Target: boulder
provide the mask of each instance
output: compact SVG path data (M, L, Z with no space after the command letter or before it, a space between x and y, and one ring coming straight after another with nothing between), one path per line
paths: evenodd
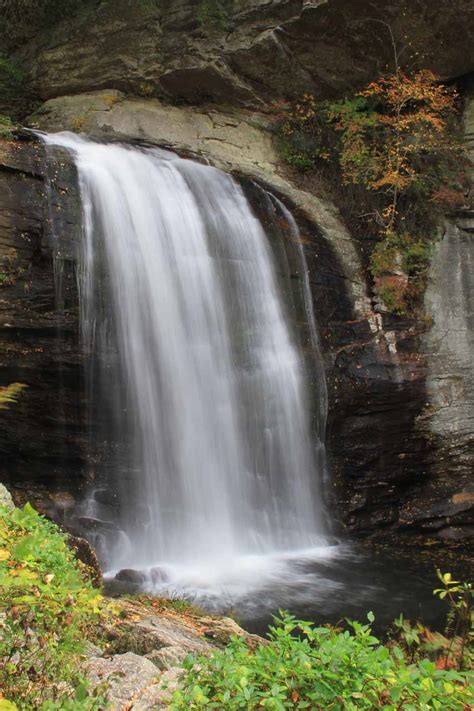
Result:
M165 671L175 667L179 667L182 663L188 654L188 653L184 648L177 645L165 647L161 649L153 651L146 655L148 659L154 663L160 670Z
M2 484L0 484L0 505L5 507L10 510L15 508L12 497L10 493L6 487Z
M133 584L138 586L142 584L146 581L147 577L143 571L132 569L122 569L116 574L115 579L121 581Z
M104 688L110 711L120 711L131 708L144 692L157 680L158 670L152 662L134 653L129 652L124 654L116 655L109 658L101 657L90 657L82 666L92 691L98 687Z
M179 677L183 670L180 668L173 668L163 673L160 677L160 683L151 685L147 688L134 703L131 707L130 711L155 711L159 709L169 709L174 691L178 688L179 682Z
M188 654L209 654L227 644L231 635L242 635L251 648L266 641L256 635L250 635L230 619L207 616L198 612L174 612L171 602L150 599L146 602L123 599L114 600L114 605L120 609L113 624L103 629L104 636L109 639L105 652L89 647L82 668L90 685L90 690L104 690L112 711L128 709L135 711L150 711L154 709L169 708L173 692L178 686L179 676L183 673L182 662Z

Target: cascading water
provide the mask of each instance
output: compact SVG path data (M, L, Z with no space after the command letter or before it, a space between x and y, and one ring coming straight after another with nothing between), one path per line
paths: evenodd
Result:
M116 486L122 506L118 523L122 533L104 552L110 569L127 567L171 569L186 588L189 570L210 570L233 569L235 560L251 560L262 571L262 560L325 546L325 525L320 500L318 468L307 400L304 361L290 329L270 246L238 183L225 173L160 150L95 143L67 133L44 136L46 144L64 147L73 154L79 174L85 226L80 256L80 295L84 341L100 365L100 396L113 405L116 434L127 445L133 481L117 472Z

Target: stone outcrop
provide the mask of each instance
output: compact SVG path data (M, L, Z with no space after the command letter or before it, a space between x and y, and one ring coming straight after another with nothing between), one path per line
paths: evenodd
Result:
M140 698L158 679L157 669L153 663L147 659L131 652L107 658L101 657L93 657L89 659L84 668L88 680L93 690L102 684L106 689L107 700L111 708L120 711L124 708L134 708L135 702L139 702Z
M14 509L14 504L10 493L4 485L0 484L0 505L5 507L8 509Z
M472 47L474 36L474 9L470 0L455 0L447 4L436 0L401 0L396 3L384 0L229 0L223 4L229 9L217 22L203 12L201 0L162 0L156 3L119 0L113 3L91 0L83 4L78 14L45 31L20 52L29 67L35 90L41 99L111 87L137 95L163 97L195 103L210 102L262 108L270 101L300 97L305 91L320 96L338 96L371 80L377 72L393 63L393 49L388 25L397 41L402 63L412 68L419 62L445 78L457 77L474 70Z
M447 220L434 250L425 298L426 314L432 325L422 339L422 349L427 359L426 405L418 420L418 429L425 429L430 446L427 462L430 475L422 496L416 497L401 510L401 520L412 526L421 527L424 532L433 532L443 540L462 541L474 537L474 263L474 210L457 210ZM465 111L465 127L467 144L474 167L474 92L467 93Z
M113 600L117 617L101 631L106 642L103 649L94 646L82 667L90 686L89 691L102 690L112 711L122 711L126 708L132 711L148 711L154 709L169 708L174 690L178 687L183 661L188 654L208 655L229 643L231 636L242 636L250 650L266 642L262 638L247 633L230 618L209 617L197 610L184 608L182 612L175 612L171 602L162 606L159 600L144 602L137 600Z

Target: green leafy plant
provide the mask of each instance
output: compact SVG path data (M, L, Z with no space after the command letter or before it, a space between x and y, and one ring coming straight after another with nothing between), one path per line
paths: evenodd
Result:
M1 54L0 55L0 96L5 99L10 99L23 94L25 90L26 80L26 76L22 67L18 61Z
M275 130L280 151L287 163L304 172L312 171L319 162L324 162L334 158L338 159L337 146L338 140L331 123L329 115L330 102L325 101L317 102L312 94L304 94L299 101L292 105L287 102L275 102L272 107L273 111Z
M14 130L16 126L15 125L10 116L5 115L0 113L0 138L11 138ZM8 279L8 275L4 272L0 270L0 285L4 284Z
M394 627L403 643L412 662L414 660L416 651L420 647L424 627L420 624L414 625L401 614L399 617L394 620Z
M20 709L74 709L86 711L98 708L99 699L87 696L83 680L78 672L78 658L83 650L87 633L98 621L103 609L102 598L98 590L93 588L56 526L39 515L30 505L26 504L25 508L9 510L0 506L0 687L5 697L16 703Z
M435 663L428 659L421 659L416 663L408 663L402 650L398 645L384 646L372 633L370 625L350 621L348 630L326 627L316 627L283 613L270 630L269 643L250 648L242 638L234 638L226 649L209 657L188 658L180 689L174 695L171 708L176 709L322 709L346 711L384 707L388 710L405 709L409 711L458 709L467 708L472 698L466 675L454 670L437 669ZM369 612L369 623L373 622L374 616Z

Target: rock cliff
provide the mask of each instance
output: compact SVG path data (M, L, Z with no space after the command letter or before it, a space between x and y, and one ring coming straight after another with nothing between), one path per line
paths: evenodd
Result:
M381 0L219 0L225 12L213 19L212 12L203 13L203 6L217 5L216 0L165 0L131 3L126 0L112 2L92 0L85 3L79 14L42 33L21 52L28 62L37 94L43 99L97 89L112 88L143 96L154 96L193 103L214 102L262 108L270 101L300 97L305 91L320 96L337 96L364 84L393 62L393 49L388 24L397 40L402 63L411 68L422 64L445 78L458 77L473 70L474 9L470 0L455 0L449 4L427 0Z
M336 206L292 182L275 149L265 111L270 102L294 98L308 91L320 96L337 96L366 82L393 60L388 23L403 50L402 59L410 68L420 62L449 79L474 71L474 6L467 0L444 4L422 0L396 3L365 0L234 0L222 24L203 22L199 0L109 3L92 0L75 16L36 37L21 50L38 96L45 101L29 122L45 130L74 130L103 139L151 143L212 164L270 189L290 207L300 225L320 331L329 395L327 442L333 480L329 494L341 526L361 535L439 544L472 540L474 522L473 385L472 351L473 339L472 214L451 215L435 248L426 300L427 319L415 320L375 312L358 247L339 217ZM65 157L58 154L52 176L37 140L3 140L0 157L0 247L5 277L1 295L0 370L3 380L29 385L7 417L0 441L5 463L2 475L13 484L20 499L22 486L43 501L43 508L60 519L93 470L95 453L88 452L83 381L83 358L79 345L73 245L80 236L75 172ZM474 108L466 93L466 137L472 140ZM52 201L46 199L46 186L51 187Z

